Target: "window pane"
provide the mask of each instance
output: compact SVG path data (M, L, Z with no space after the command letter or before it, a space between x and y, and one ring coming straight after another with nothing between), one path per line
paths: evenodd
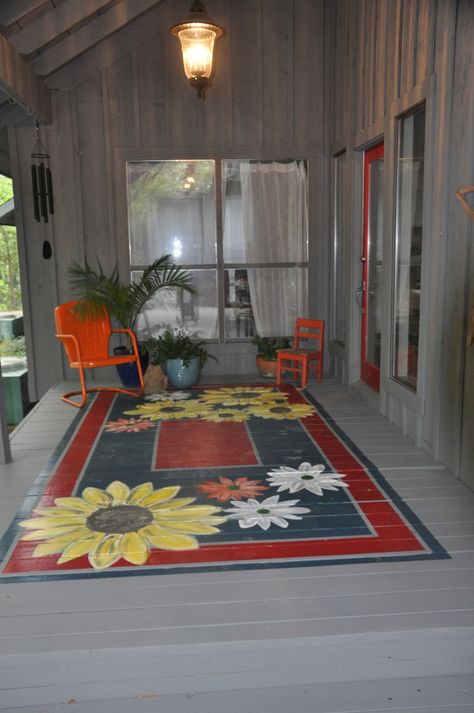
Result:
M398 169L397 184L397 215L395 281L394 340L395 349L393 368L393 377L416 391L419 338L422 244L423 173L424 169L425 109L421 108L412 114L402 118L399 122Z
M225 296L225 338L237 338L250 337L257 333L261 336L288 336L293 334L296 317L307 315L307 268L288 268L277 268L227 269L224 274Z
M165 253L169 254L180 264L214 264L216 260L215 241L216 241L214 179L214 161L173 161L127 162L127 171L130 256L132 266L146 266Z
M307 262L308 223L307 208L307 179L304 161L266 162L235 160L225 160L223 164L223 205L224 243L223 247L224 261L228 263L244 262L253 263Z
M344 232L344 208L345 204L344 187L344 179L346 160L346 154L344 153L335 158L334 163L335 174L334 179L334 293L334 309L333 338L345 346L346 338L346 298L347 282L344 277L347 247Z
M194 336L204 339L216 339L218 335L217 296L216 270L202 270L190 270L193 280L193 285L197 291L197 295L191 295L183 290L171 289L161 289L147 304L139 318L136 330L138 339L144 341L152 336L156 336L168 327L181 326L187 326ZM132 275L132 280L137 279L142 273L134 271Z

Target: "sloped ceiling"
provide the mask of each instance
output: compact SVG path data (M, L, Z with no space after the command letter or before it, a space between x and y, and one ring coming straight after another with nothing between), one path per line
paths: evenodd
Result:
M45 88L44 79L145 12L165 0L2 0L0 7L0 38L3 42L0 53L0 127L31 122L31 116L40 116L44 124L49 122L48 111L36 97L43 96ZM14 63L16 68L15 76L6 78L7 69ZM33 85L30 93L24 90L25 76L29 85ZM1 58L6 55L10 55L2 65Z

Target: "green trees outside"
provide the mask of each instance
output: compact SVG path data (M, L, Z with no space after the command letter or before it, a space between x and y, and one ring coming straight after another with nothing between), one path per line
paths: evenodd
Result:
M20 281L20 274L18 254L16 232L16 228L11 226L4 226L0 225L0 311L4 312L17 311L22 311L22 307ZM0 206L13 197L12 180L6 176L0 175Z

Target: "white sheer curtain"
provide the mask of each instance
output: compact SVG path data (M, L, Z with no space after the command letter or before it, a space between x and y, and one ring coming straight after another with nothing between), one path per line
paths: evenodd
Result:
M247 263L266 263L305 262L307 258L307 227L308 219L306 173L303 162L240 162L243 228L245 244L245 258ZM295 317L307 315L306 268L272 267L266 268L248 268L248 276L251 299L257 332L262 336L277 336L293 334Z

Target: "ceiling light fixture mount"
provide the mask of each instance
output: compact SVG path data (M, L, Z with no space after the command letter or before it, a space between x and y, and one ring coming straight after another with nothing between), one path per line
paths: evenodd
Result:
M214 44L215 40L223 35L225 31L208 16L204 3L200 0L192 0L189 13L183 21L171 27L171 33L179 38L183 57L184 71L190 83L196 90L199 98L205 98L205 93L208 86L212 70Z

